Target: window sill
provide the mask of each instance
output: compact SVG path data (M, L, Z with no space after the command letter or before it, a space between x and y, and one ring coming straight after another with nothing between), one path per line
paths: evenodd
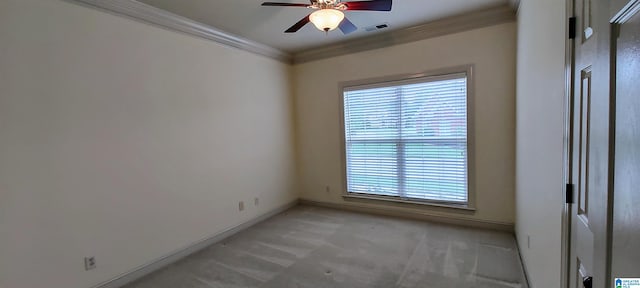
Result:
M473 207L471 207L467 204L446 203L430 202L426 200L425 201L415 200L408 200L392 197L372 195L361 194L353 193L349 193L344 195L343 194L343 198L348 199L370 200L374 201L389 202L405 204L417 205L454 209L463 210L469 212L474 212L477 210Z

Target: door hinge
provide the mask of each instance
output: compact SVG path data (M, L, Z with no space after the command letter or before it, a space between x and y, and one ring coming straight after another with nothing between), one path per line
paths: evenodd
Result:
M566 199L565 203L569 204L573 204L574 203L573 198L574 200L574 185L572 184L566 184Z
M577 28L577 21L576 17L570 17L569 20L569 39L574 39L576 38Z

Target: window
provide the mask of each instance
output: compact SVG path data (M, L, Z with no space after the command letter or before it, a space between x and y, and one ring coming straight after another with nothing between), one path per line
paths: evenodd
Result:
M413 200L466 205L469 203L468 114L468 85L470 73L470 68L468 72L408 79L397 81L345 87L343 91L344 109L345 148L347 190L349 194L384 196L402 200Z

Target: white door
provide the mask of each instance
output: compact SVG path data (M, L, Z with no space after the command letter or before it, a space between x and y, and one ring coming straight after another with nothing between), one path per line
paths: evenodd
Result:
M570 210L569 222L570 230L568 267L569 266L568 284L570 288L606 287L607 277L607 224L609 205L609 186L610 182L609 143L611 95L610 90L611 73L609 57L610 26L608 19L608 0L574 0L573 11L576 20L572 72L573 82L570 102L569 169L569 180L573 188L573 204L569 205Z
M574 188L573 202L570 206L569 272L568 283L570 288L589 287L615 287L615 278L640 278L640 0L572 0L577 29L573 46L571 105L570 104L569 167L570 181Z

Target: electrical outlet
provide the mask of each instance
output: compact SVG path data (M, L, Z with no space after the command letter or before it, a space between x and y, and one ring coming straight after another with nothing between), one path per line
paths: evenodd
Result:
M85 257L84 260L85 270L87 271L92 270L96 268L96 260L94 256L90 256L92 257Z
M239 211L243 211L244 209L244 202L242 201L240 201L238 207L239 207Z
M257 196L254 200L254 204L255 206L259 206L259 199Z

